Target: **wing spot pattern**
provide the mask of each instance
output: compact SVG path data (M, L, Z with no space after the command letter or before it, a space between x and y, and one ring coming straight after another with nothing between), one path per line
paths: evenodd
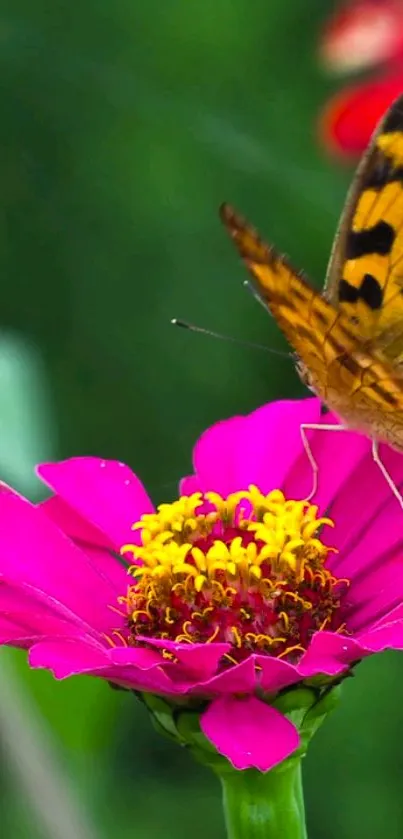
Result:
M395 237L395 231L392 226L382 219L372 227L358 231L351 230L348 236L346 244L346 259L349 260L357 259L363 256L371 254L388 255L392 249Z
M360 300L364 301L370 309L375 311L381 309L383 302L383 292L380 284L373 275L366 273L359 287L354 286L344 279L340 281L338 293L340 302L356 303Z

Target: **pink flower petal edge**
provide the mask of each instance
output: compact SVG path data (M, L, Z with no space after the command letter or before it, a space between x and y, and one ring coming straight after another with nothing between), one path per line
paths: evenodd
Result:
M139 478L132 472L130 468L121 462L92 457L79 457L55 463L40 464L37 469L38 474L60 499L94 527L104 534L113 549L119 550L122 545L133 540L132 524L140 518L142 514L152 512L154 507Z
M225 696L218 699L213 700L205 712L201 715L200 724L203 732L216 748L218 752L226 757L236 769L243 770L254 767L262 772L266 772L287 758L298 748L300 740L299 735L294 725L275 709L253 696L242 698L231 696Z

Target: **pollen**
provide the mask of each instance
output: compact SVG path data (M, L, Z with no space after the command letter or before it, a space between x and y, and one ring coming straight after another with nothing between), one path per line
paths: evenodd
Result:
M132 581L119 601L127 616L127 644L146 644L148 637L193 644L223 642L231 645L223 666L240 662L254 652L279 657L295 664L307 648L313 633L325 629L337 632L344 632L343 598L348 588L348 580L335 578L326 566L327 557L332 549L322 539L323 528L334 526L331 519L318 516L318 508L306 501L287 500L279 489L265 495L254 485L246 491L232 494L224 498L216 493L198 493L180 498L173 503L160 505L155 513L144 515L132 528L140 533L140 544L126 544L120 552L131 561L129 571Z

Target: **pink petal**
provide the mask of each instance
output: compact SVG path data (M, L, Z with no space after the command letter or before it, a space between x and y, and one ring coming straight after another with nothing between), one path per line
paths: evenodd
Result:
M340 488L368 450L369 444L366 438L353 432L344 431L333 431L324 429L306 432L310 448L319 470L318 479L318 488L312 503L317 504L322 515L327 510L338 493ZM301 439L301 444L299 456L288 475L284 484L285 496L293 498L304 498L311 492L314 476L307 454L303 448ZM305 415L300 417L300 423L316 422L323 426L330 425L341 425L340 420L332 413L323 414L312 420Z
M257 681L256 676L255 657L252 655L241 663L233 666L208 680L196 685L193 692L197 694L212 696L216 696L221 694L246 693L250 693L255 690Z
M11 583L32 586L57 602L57 609L62 603L64 608L88 623L93 629L106 630L111 627L111 607L116 601L116 593L109 583L91 563L90 558L76 547L51 521L43 512L3 484L0 488L0 574L8 577ZM116 625L121 625L117 616L112 622Z
M330 508L330 515L332 515L332 503L342 489L345 483L354 472L362 461L368 457L370 445L365 436L349 431L324 431L315 432L312 449L314 456L319 466L318 489L313 502L318 505L319 509L322 514ZM338 424L338 419L332 414L326 414L322 416L323 424ZM347 500L348 496L345 496L345 504L348 504Z
M138 691L146 691L165 696L183 696L189 691L189 684L182 682L176 682L171 680L165 671L157 667L152 668L148 670L144 670L131 666L115 666L92 671L91 675L100 677L110 682Z
M188 675L199 680L203 680L207 679L215 673L219 662L223 655L229 651L231 645L224 643L198 644L180 643L164 639L160 639L138 636L138 641L142 641L155 647L161 649L165 649L174 653L179 662L186 668Z
M365 647L373 653L382 651L386 649L403 649L403 621L401 620L386 624L372 631L360 635L358 639L361 645Z
M197 492L201 491L199 479L196 475L189 475L182 478L179 485L179 489L180 495L185 495L189 496Z
M387 502L381 510L373 514L373 519L355 542L338 557L330 557L328 565L338 577L346 577L352 581L346 599L350 606L347 626L354 631L374 622L396 606L403 600L403 578L401 560L403 548L403 533L401 523L401 509L388 487L389 496Z
M332 542L340 552L340 556L332 556L328 566L339 571L339 567L345 556L347 561L356 548L360 549L360 543L367 533L372 546L371 555L375 555L379 549L384 552L390 544L389 532L380 530L376 520L387 504L392 503L392 514L399 518L400 508L379 468L373 460L372 453L368 450L368 456L364 458L343 486L332 507L331 514L337 524ZM380 451L381 459L397 486L403 482L403 457L386 446L381 446ZM355 568L355 558L351 564Z
M225 696L213 701L201 716L200 723L203 732L216 748L218 752L226 757L236 769L255 768L262 772L266 772L281 762L299 747L299 734L293 725L280 712L253 696L238 698L231 696Z
M49 636L80 637L88 631L87 625L69 612L66 608L43 595L43 593L27 585L14 586L3 579L0 582L0 632L2 644L9 644L18 642L18 646L28 647L36 640Z
M82 640L66 640L58 638L34 644L29 653L29 663L32 668L45 668L51 670L56 679L62 679L83 673L88 673L108 667L110 663L106 650Z
M197 478L203 491L214 490L224 495L242 489L247 489L249 484L255 484L265 493L282 485L284 478L302 449L300 426L301 422L318 422L320 415L320 401L314 398L301 401L287 401L268 403L247 416L234 418L218 423L209 429L201 436L194 449L194 464Z
M123 615L122 608L117 604L116 599L126 593L128 586L132 583L133 579L128 573L127 567L122 559L113 556L109 550L80 545L82 551L86 553L91 566L96 573L98 578L104 580L109 590L114 592L115 598L110 604L110 607L114 607L113 614L110 623L116 627L116 621L114 616L116 615L116 607L122 614L122 621L126 623L126 614Z
M43 512L73 541L84 551L89 555L92 565L98 569L98 573L106 579L118 596L125 590L128 582L126 568L119 560L111 561L111 549L108 545L108 540L99 531L80 516L58 496L53 496L38 505Z
M302 678L309 678L318 674L323 674L334 676L342 672L354 662L360 660L366 652L359 643L352 638L325 631L315 633L309 647L299 662L298 670Z
M403 602L400 602L398 606L394 608L385 615L383 615L381 619L374 624L373 628L376 629L383 625L387 623L391 623L395 621L399 621L403 619Z
M45 614L49 614L55 617L66 617L75 619L75 616L70 613L65 608L59 613L59 604L53 602L40 591L26 584L13 583L3 577L0 580L0 613L13 612L20 611L29 615L30 611L36 610ZM81 627L85 630L87 624L83 623Z
M6 644L11 642L11 638L19 641L21 645L27 648L37 641L44 639L58 637L75 638L82 639L82 630L75 626L43 611L37 612L32 610L28 613L21 611L3 613L0 618L1 626L7 626L11 632L11 636L7 638L7 632L2 638L0 643Z
M257 655L255 658L260 671L258 679L260 688L266 692L277 692L290 685L300 681L300 676L297 668L293 665L281 659L261 655Z
M6 646L13 646L18 648L27 649L30 647L34 640L40 640L36 638L38 637L31 634L25 635L21 632L21 627L17 619L15 623L12 617L8 618L1 615L0 620L0 644Z
M302 441L300 429L301 422L318 422L320 415L320 402L316 397L299 401L283 401L269 403L256 410L246 417L240 438L238 447L234 489L245 488L252 483L257 485L263 493L282 486L287 474L302 450Z
M109 656L112 663L123 667L124 666L132 665L137 668L147 670L153 667L163 665L163 660L161 655L155 651L138 647L136 648L130 647L117 647L111 649L109 652Z
M82 517L59 496L52 496L47 499L38 505L58 527L76 543L110 550L109 540L96 528Z
M59 623L61 634L82 635L93 634L94 638L99 640L99 633L84 620L53 596L25 582L12 582L3 577L0 581L0 614L21 614L22 626L36 626L39 634L41 634L41 627L47 619L54 619L55 634ZM120 618L114 611L113 616L114 629L121 629L124 624L124 618Z
M402 548L388 557L380 556L374 567L369 566L367 573L363 572L353 583L347 595L349 606L347 621L348 628L355 633L360 630L364 630L379 621L383 622L389 613L403 601L403 580L401 575L402 563Z
M119 560L111 561L111 551L106 539L98 530L83 519L58 496L53 496L38 505L45 514L84 551L89 555L92 564L115 591L118 597L126 589L128 580L126 567Z
M193 456L194 467L198 484L203 492L214 490L225 497L235 489L235 460L239 436L244 424L244 417L236 417L217 423L203 433L194 447Z
M29 663L32 668L48 668L57 679L63 679L73 675L86 674L100 677L132 689L147 690L166 695L183 694L186 686L173 684L164 672L159 668L143 671L133 666L127 666L111 665L109 650L103 649L85 641L68 641L58 638L35 644L29 652Z
M117 461L100 459L93 457L78 457L56 463L41 464L37 469L38 474L56 494L81 516L101 532L107 539L110 547L118 552L122 545L133 540L132 524L140 518L142 514L152 512L154 508L141 482L128 467Z

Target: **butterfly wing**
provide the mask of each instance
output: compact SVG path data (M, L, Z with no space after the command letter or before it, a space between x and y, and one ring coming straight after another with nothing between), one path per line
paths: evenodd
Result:
M374 342L389 358L397 363L403 358L403 96L396 100L376 130L368 149L361 162L349 193L336 236L327 273L324 294L334 307L343 312L356 326L363 342Z
M299 358L299 370L308 375L309 382L318 396L350 426L361 430L371 436L386 440L403 451L403 386L398 374L380 351L370 347L366 350L356 324L342 307L336 308L331 301L314 289L303 275L296 272L286 259L262 241L254 229L226 203L221 209L221 217L235 245L251 274L259 296L273 315Z
M250 272L259 296L273 315L291 345L311 375L313 386L322 391L327 378L327 373L333 362L340 358L347 359L357 348L355 326L325 298L309 284L303 274L296 272L285 258L261 240L256 231L227 204L221 206L220 215L241 256Z

